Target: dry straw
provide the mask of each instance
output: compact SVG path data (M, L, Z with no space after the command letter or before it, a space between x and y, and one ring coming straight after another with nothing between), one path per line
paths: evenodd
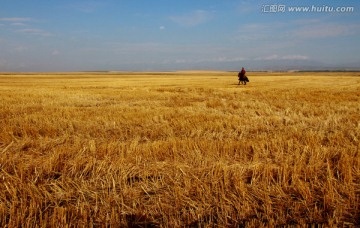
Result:
M236 74L224 72L181 72L156 74L113 74L0 75L0 226L5 227L224 227L252 227L294 225L320 225L325 227L344 226L353 227L360 226L360 141L360 78L358 73L345 73L341 76L329 73L249 73L250 84L238 87Z

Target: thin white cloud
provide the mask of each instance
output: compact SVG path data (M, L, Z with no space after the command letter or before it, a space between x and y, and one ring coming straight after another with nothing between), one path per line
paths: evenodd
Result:
M38 35L43 36L52 36L52 34L51 33L41 29L20 29L15 31L26 34Z
M308 56L300 55L286 55L288 56L284 56L280 59L285 60L308 60L309 58Z
M9 32L10 31L18 33L28 34L42 36L52 36L53 34L43 29L31 28L32 24L37 22L35 19L26 17L9 17L5 18L0 18L0 22L4 22L4 24L0 24L7 27Z
M254 23L244 24L239 27L237 33L232 39L239 40L255 41L260 40L267 40L270 38L274 38L278 39L280 37L284 37L284 30L286 26L287 25L283 22L266 22L262 23ZM282 36L279 35L282 34Z
M253 23L241 25L233 39L244 41L275 40L299 40L315 39L339 37L352 35L360 33L360 24L344 24L332 22L326 22L322 20L318 19L302 19L300 20L289 21L288 23L282 22L275 22Z
M254 58L254 60L308 60L309 58L308 56L302 55L288 55L280 56L276 54L272 54L274 55L265 56Z
M321 20L318 18L301 18L303 19L298 19L291 22L292 23L293 23L297 25L309 25L314 24L321 23Z
M272 54L274 55L266 56L258 57L253 60L275 60L279 59L279 56L276 54Z
M246 58L242 57L232 57L220 56L222 57L204 58L186 58L178 59L174 60L174 63L219 63L236 62L248 60Z
M191 27L199 25L205 23L211 19L211 15L208 11L200 10L196 10L196 11L178 16L171 16L170 19L171 20L181 26L187 27Z
M14 22L16 23L11 23L12 26L25 26L26 24L19 22Z
M15 22L13 23L19 22L17 23L23 22L27 22L32 20L31 18L15 17L11 18L0 18L0 21Z
M220 56L222 57L218 57L210 59L204 59L200 61L202 62L230 62L243 61L247 59L243 57L232 57Z
M301 38L305 39L320 38L327 38L336 37L347 36L355 34L360 33L360 25L356 24L349 24L327 23L318 23L320 24L310 25L306 25L297 29L292 31L291 33L293 37Z

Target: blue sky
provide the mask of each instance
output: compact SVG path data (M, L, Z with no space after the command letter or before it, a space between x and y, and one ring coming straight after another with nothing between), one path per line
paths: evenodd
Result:
M155 0L151 1L139 0L36 0L32 1L14 0L1 0L0 15L0 71L62 71L127 70L137 71L152 70L206 69L235 70L244 65L250 69L263 69L270 66L286 64L360 67L360 2L356 0L265 0L219 0L173 1ZM313 12L291 12L290 7L310 7ZM338 10L347 11L345 7L352 7L349 12L333 12Z

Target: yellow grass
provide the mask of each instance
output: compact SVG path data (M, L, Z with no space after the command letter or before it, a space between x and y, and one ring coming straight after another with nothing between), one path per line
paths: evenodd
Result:
M222 72L119 73L36 74L0 74L0 226L5 227L35 226L48 227L109 227L259 227L264 226L320 224L324 226L360 226L360 73L248 73L250 84L238 87L236 73Z

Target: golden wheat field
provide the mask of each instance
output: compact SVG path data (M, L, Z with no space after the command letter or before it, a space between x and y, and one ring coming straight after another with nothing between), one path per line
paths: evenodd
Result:
M248 72L250 84L237 86L237 72L220 72L189 71L162 73L122 73L112 72L84 73L0 74L0 227L265 227L284 226L357 227L360 223L360 73L319 73L282 73Z

